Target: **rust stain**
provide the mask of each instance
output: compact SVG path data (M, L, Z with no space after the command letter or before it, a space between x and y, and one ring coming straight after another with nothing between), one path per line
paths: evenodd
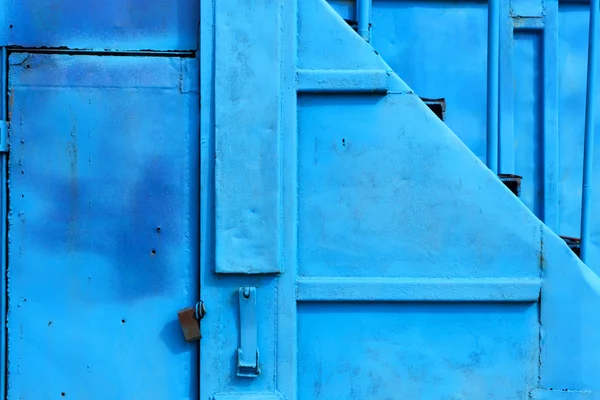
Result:
M11 88L9 94L8 113L8 120L9 122L12 118L12 116L14 105L14 97L15 99L14 92L14 88Z

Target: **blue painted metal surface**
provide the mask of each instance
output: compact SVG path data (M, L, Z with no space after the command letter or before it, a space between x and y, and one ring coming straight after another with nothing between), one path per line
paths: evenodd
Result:
M588 62L586 88L586 102L585 123L584 146L582 193L581 239L581 259L585 262L589 262L588 249L591 234L590 229L592 222L591 206L592 202L592 185L594 145L595 145L594 138L596 119L597 87L597 78L598 60L599 54L598 33L600 13L600 3L598 0L590 1L590 22L588 52Z
M94 0L3 0L0 15L0 41L5 45L17 46L104 50L161 50L165 51L182 50L193 50L197 48L197 30L199 14L199 2L195 0L107 0L100 3Z
M244 400L414 398L583 399L600 397L600 280L594 271L600 261L600 219L589 219L588 265L582 263L558 235L577 236L581 214L589 3L562 0L467 1L381 0L134 1L122 2L4 0L0 9L0 44L3 48L2 120L7 120L10 142L8 157L0 155L3 215L0 227L4 309L8 311L0 374L8 398L116 398ZM201 296L208 312L201 321L202 342L186 343L177 321L177 310L196 305ZM507 189L494 172L524 176L519 199ZM420 98L444 98L448 108L443 122ZM598 204L591 203L590 216L600 215ZM357 31L345 20L357 20Z
M0 305L0 319L5 329L0 330L0 395L4 396L6 392L6 375L5 371L6 361L6 351L7 347L6 334L7 288L6 274L7 270L7 229L6 222L8 197L7 192L8 184L7 161L6 152L0 155L0 210L1 214L0 223L0 291L2 298ZM7 117L7 95L8 71L8 54L6 48L2 47L0 53L0 121L8 130ZM8 131L6 131L7 137L8 140Z
M256 378L260 373L260 365L259 350L257 346L257 338L258 332L256 310L257 292L255 287L244 287L238 289L240 320L240 345L238 349L238 354L237 375L243 377Z
M585 114L586 72L588 47L589 3L570 1L534 1L515 0L501 3L499 172L523 175L521 200L553 230L561 235L580 238L583 143ZM374 1L372 45L399 75L422 97L444 97L447 102L446 123L481 160L486 160L486 122L487 4L479 1L454 3L418 1ZM589 266L600 265L599 222L594 218L590 225ZM600 174L592 172L592 187L600 183ZM598 202L592 202L591 214L598 215ZM340 13L345 12L341 1L335 4ZM422 62L406 62L407 59L427 60ZM402 30L402 35L390 33Z
M372 0L357 0L356 4L357 14L357 31L360 36L368 42L370 41L370 28L371 12Z
M177 308L194 304L198 297L196 249L198 205L195 198L198 160L194 149L197 145L197 66L194 58L79 56L14 53L9 56L10 130L10 188L8 290L8 398L72 397L77 398L195 398L198 387L189 384L197 378L197 344L183 343L176 315ZM44 371L43 384L31 384L40 380L40 371Z
M486 164L494 173L498 173L499 143L499 96L500 82L499 77L500 59L500 0L489 0L488 15L488 46L487 50L488 56L487 89L487 141Z
M215 85L222 89L215 92L215 177L217 189L215 195L216 229L216 272L221 273L276 273L281 271L279 256L279 195L281 178L279 168L280 113L281 65L279 57L281 40L279 34L280 27L275 24L254 24L258 20L276 20L280 10L273 6L257 7L252 3L217 2L215 12ZM251 180L243 174L238 174L240 170L253 171ZM249 71L250 65L262 65L260 70ZM243 3L244 9L239 8Z

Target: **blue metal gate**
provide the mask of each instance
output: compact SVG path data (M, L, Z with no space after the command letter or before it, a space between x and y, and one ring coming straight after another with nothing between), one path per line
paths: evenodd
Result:
M600 281L595 272L596 237L588 237L589 265L584 264L557 234L576 235L581 194L563 187L581 179L572 154L584 152L566 138L583 122L584 65L589 4L565 0L465 2L413 0L245 0L16 1L0 1L0 44L2 52L0 164L2 220L0 243L6 329L2 331L0 389L7 398L278 400L285 399L596 399L600 390ZM497 173L522 176L520 199L498 178Z

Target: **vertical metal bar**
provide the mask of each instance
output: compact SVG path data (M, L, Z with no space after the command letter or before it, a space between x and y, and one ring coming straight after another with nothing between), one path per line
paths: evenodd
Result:
M365 41L370 42L370 28L371 10L372 0L357 0L357 10L356 8L358 27L357 32Z
M298 221L298 178L298 152L297 135L298 97L296 91L296 77L295 72L297 68L298 0L283 1L282 16L282 24L283 30L281 51L282 73L281 98L282 110L280 120L282 136L281 143L281 169L280 176L282 180L281 213L280 225L281 261L285 272L278 277L277 290L277 387L285 399L298 399L297 348L298 344L297 313L296 297L290 294L294 292L297 277Z
M199 176L198 182L199 186L199 195L200 201L198 213L199 242L198 243L198 279L197 283L199 298L203 298L202 286L203 280L203 271L206 261L205 245L202 240L205 230L204 210L202 206L205 202L206 198L205 194L206 190L201 189L206 183L204 179L203 170L205 166L205 154L203 145L205 137L204 127L202 122L205 117L203 114L203 108L211 108L209 107L201 107L202 99L205 94L204 87L205 80L203 76L204 67L202 54L203 50L203 38L201 33L204 27L202 16L203 9L202 4L206 2L198 0L199 20L197 36L197 49L196 56L198 60L198 70L199 94L200 98L198 111L200 123L198 129L199 129L200 141L198 150L200 163L198 172ZM201 388L202 364L202 355L201 346L198 344L198 351L197 355L198 359L197 380L196 384L198 396L201 398L202 394ZM202 325L200 325L200 331L202 334ZM211 102L212 98L207 96Z
M509 2L501 2L501 23L499 41L500 45L499 66L499 106L502 110L502 115L499 119L498 160L498 172L504 174L516 175L515 166L515 150L514 95L515 91L514 86L513 50L514 30L513 19L510 15L510 6Z
M544 175L544 188L543 221L554 232L558 233L558 180L559 140L558 109L559 111L558 68L558 0L552 0L545 3L544 29L543 34L543 141Z
M0 87L3 91L0 100L0 120L6 120L7 112L7 106L6 102L7 94L7 69L8 65L7 58L7 51L6 47L2 47L1 50L1 66L0 64L1 78Z
M214 118L214 93L215 89L214 76L214 49L215 45L214 36L215 23L214 14L214 1L198 0L200 9L199 39L200 81L200 97L201 101L200 114L200 232L199 252L200 256L200 294L202 299L207 302L209 313L217 316L227 311L227 305L220 301L221 295L219 284L219 279L214 272L215 227L214 220L215 167ZM205 341L199 346L200 358L198 369L198 383L201 400L211 398L213 393L220 389L221 376L224 372L218 358L221 332L215 328L215 324L203 324L201 331L204 337L214 339Z
M7 329L6 325L7 319L7 293L6 289L7 261L7 205L8 197L7 190L8 184L7 180L8 176L7 171L7 153L3 152L0 155L0 262L0 269L1 313L2 329L0 329L0 395L2 399L6 398L6 375L7 339ZM7 121L7 111L8 57L6 47L2 47L1 51L0 62L1 75L0 76L0 120Z
M598 32L598 21L600 9L600 0L590 0L590 18L588 52L588 63L586 97L585 129L584 138L584 153L582 195L581 234L581 258L584 262L588 262L591 221L591 200L592 190L591 186L593 175L593 153L596 103L597 97L596 93L598 90L596 81L598 64L598 45L597 40Z
M499 132L499 64L500 42L499 38L500 24L500 0L489 0L488 7L488 53L487 100L487 145L486 164L494 173L498 174L498 154Z

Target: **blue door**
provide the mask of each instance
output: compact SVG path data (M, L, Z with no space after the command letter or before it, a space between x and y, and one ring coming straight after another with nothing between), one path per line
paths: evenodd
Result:
M403 11L387 30L373 32L393 38L387 46L365 41L325 0L231 1L201 2L201 117L201 229L202 296L209 310L202 324L201 399L230 400L502 399L507 400L585 398L598 388L598 314L599 280L553 232L543 224L456 136L377 52L406 46L417 53L399 59L401 67L421 69L428 66L404 28L405 21L411 21L410 2L374 1L388 17L395 6ZM431 18L417 22L418 35L440 49L440 36L431 36ZM422 6L456 19L464 14L447 12L441 4L426 2ZM463 85L456 96L466 100L477 93L476 85ZM442 51L448 71L456 62ZM354 3L333 1L342 9Z
M8 285L8 399L196 399L198 395L198 344L183 341L176 310L195 304L198 299L198 100L196 59L176 57L67 55L11 53L9 60L10 173Z

